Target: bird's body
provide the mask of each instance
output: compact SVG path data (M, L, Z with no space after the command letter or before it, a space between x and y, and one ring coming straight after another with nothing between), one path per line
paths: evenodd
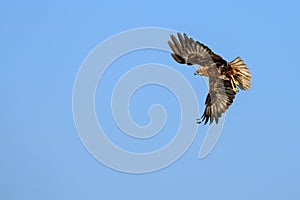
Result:
M182 35L178 33L179 42L174 35L171 35L171 39L168 43L173 52L172 56L174 60L181 64L193 65L197 64L199 66L194 74L209 77L209 92L205 101L206 107L201 120L197 123L204 121L205 125L209 121L218 123L219 119L232 103L237 91L237 86L243 90L248 90L251 86L251 77L250 72L243 60L239 57L230 62L225 61L222 57L212 52L208 47L201 43L190 38L185 34Z

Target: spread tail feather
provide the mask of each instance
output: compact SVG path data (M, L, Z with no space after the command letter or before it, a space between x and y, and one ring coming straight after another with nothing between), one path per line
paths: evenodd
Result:
M238 87L243 90L248 90L251 86L251 75L249 70L243 60L239 57L238 57L229 63L235 72L234 77L238 83Z

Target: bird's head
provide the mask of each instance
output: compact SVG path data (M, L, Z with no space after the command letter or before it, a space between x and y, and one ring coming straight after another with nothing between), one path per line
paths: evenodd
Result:
M195 72L194 75L208 76L207 75L207 69L205 67L201 66L199 66Z

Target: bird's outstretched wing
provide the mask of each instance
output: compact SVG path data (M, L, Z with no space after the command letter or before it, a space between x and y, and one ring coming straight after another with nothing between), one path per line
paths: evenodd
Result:
M168 44L174 53L171 54L175 61L176 61L181 64L193 65L196 64L203 66L207 66L211 65L215 63L218 67L218 64L222 65L227 63L226 61L222 59L222 57L212 52L208 47L201 43L190 38L184 33L183 35L179 33L177 33L178 39L180 40L177 40L175 36L171 34L171 40L168 41Z
M210 125L215 120L217 124L221 116L229 107L233 102L236 93L232 90L232 88L230 80L225 80L220 78L210 77L209 80L209 92L207 96L205 101L206 107L201 119L202 120L198 123L204 122L205 125L209 120L210 121Z

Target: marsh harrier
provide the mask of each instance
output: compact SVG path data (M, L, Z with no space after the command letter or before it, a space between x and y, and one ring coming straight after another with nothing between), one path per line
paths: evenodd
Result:
M251 75L249 70L243 60L239 56L230 62L225 61L222 57L212 52L208 47L201 43L192 39L185 34L177 33L178 39L173 35L169 36L172 38L167 42L173 52L171 54L174 60L181 64L194 65L199 65L194 75L209 76L209 89L205 104L206 105L205 110L201 118L197 120L198 125L203 121L205 125L209 120L211 125L214 121L218 123L220 117L229 107L233 102L235 96L238 91L237 87L243 90L248 90L251 86Z

